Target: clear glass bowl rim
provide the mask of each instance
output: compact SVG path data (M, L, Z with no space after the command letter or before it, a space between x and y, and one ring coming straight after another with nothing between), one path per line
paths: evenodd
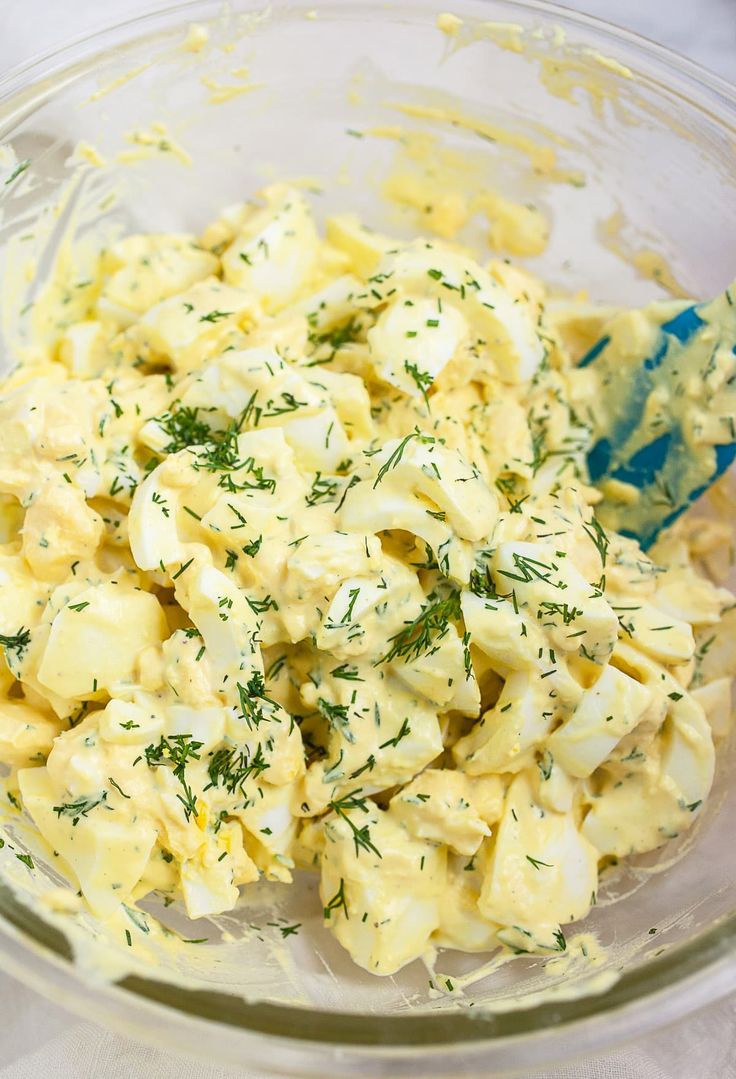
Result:
M176 1044L179 1048L212 1059L212 1052L200 1040L216 1027L224 1038L223 1059L254 1059L254 1050L265 1043L305 1053L304 1061L315 1050L342 1047L342 1074L385 1074L388 1066L405 1075L420 1058L428 1075L443 1075L461 1064L464 1072L472 1060L485 1071L538 1065L601 1049L669 1024L736 991L736 909L687 942L627 973L606 991L574 1000L558 1000L514 1011L490 1014L462 1012L391 1016L335 1013L318 1009L249 1002L222 994L176 988L155 980L129 978L114 986L90 985L70 961L68 945L60 933L34 916L28 922L4 885L0 884L0 958L4 969L36 990L60 1000L68 1008L88 1018L95 1012L106 1024L150 1042ZM221 0L185 0L102 26L7 70L0 78L0 137L6 137L15 122L73 78L125 47L189 21L205 21L222 12ZM736 132L736 86L695 62L647 38L596 17L544 0L495 0L513 15L514 11L540 15L572 29L587 30L636 52L646 68L678 77L687 88L688 103L706 113L726 132ZM322 17L370 7L366 0L336 0L318 5ZM288 4L288 16L312 5ZM75 980L75 996L69 995L69 978ZM269 1066L265 1053L259 1063Z

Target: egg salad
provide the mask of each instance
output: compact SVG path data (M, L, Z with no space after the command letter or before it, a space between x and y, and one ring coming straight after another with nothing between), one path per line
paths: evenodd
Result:
M202 234L132 234L100 253L93 281L56 283L35 340L2 384L0 399L0 755L17 808L32 819L49 858L101 920L156 891L195 919L232 910L243 888L262 878L288 885L296 872L318 872L324 924L362 968L386 976L435 947L548 955L566 949L565 926L584 917L596 902L599 870L617 859L655 849L693 826L712 785L715 741L728 730L731 700L727 661L705 662L733 596L701 572L702 559L724 542L718 526L682 524L649 552L599 523L586 469L594 375L575 362L614 317L622 350L640 325L634 315L551 297L542 282L504 260L486 261L451 239L398 241L370 230L349 213L330 218L321 237L302 190L275 183L250 201L227 208Z

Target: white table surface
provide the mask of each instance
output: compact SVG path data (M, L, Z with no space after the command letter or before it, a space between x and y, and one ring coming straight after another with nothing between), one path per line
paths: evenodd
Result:
M251 1072L235 1072L178 1059L106 1031L92 1023L77 1019L0 972L0 1079L184 1079L262 1078ZM555 1079L736 1079L736 999L732 998L716 1008L605 1056L545 1073ZM736 0L567 0L567 5L630 28L687 55L729 79L736 82ZM136 0L105 0L95 5L86 0L0 0L0 71L112 20L142 13L153 6Z

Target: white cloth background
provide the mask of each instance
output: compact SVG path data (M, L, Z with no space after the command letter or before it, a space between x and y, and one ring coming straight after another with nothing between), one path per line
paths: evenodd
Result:
M251 1071L234 1071L183 1060L139 1044L70 1015L0 972L0 1079L201 1079L263 1079ZM606 1056L545 1072L549 1079L736 1079L736 999L732 998L715 1008ZM565 0L571 6L619 23L675 48L730 79L736 81L736 0ZM152 6L137 0L107 0L95 5L83 0L0 0L0 70L114 19L138 14Z

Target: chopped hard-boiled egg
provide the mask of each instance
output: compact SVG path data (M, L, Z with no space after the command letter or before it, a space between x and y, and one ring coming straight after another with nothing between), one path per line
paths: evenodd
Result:
M568 302L549 312L545 287L527 271L436 240L394 241L346 213L330 218L322 240L303 191L273 183L254 200L229 207L200 235L151 233L126 237L101 254L79 322L50 304L32 367L20 365L0 392L0 758L55 863L101 919L159 889L194 919L228 912L260 877L288 885L305 862L318 870L324 923L362 968L384 976L439 947L550 955L565 949L564 925L584 917L595 900L599 860L656 849L691 825L708 795L714 772L714 743L729 731L733 663L728 634L734 598L698 569L706 540L688 527L665 536L650 557L597 521L585 463L593 381L572 365L614 313ZM541 214L489 194L476 204L488 217L492 246L532 255L547 237ZM635 315L617 318L614 343L624 358L657 328ZM430 220L463 223L468 213L449 192Z

